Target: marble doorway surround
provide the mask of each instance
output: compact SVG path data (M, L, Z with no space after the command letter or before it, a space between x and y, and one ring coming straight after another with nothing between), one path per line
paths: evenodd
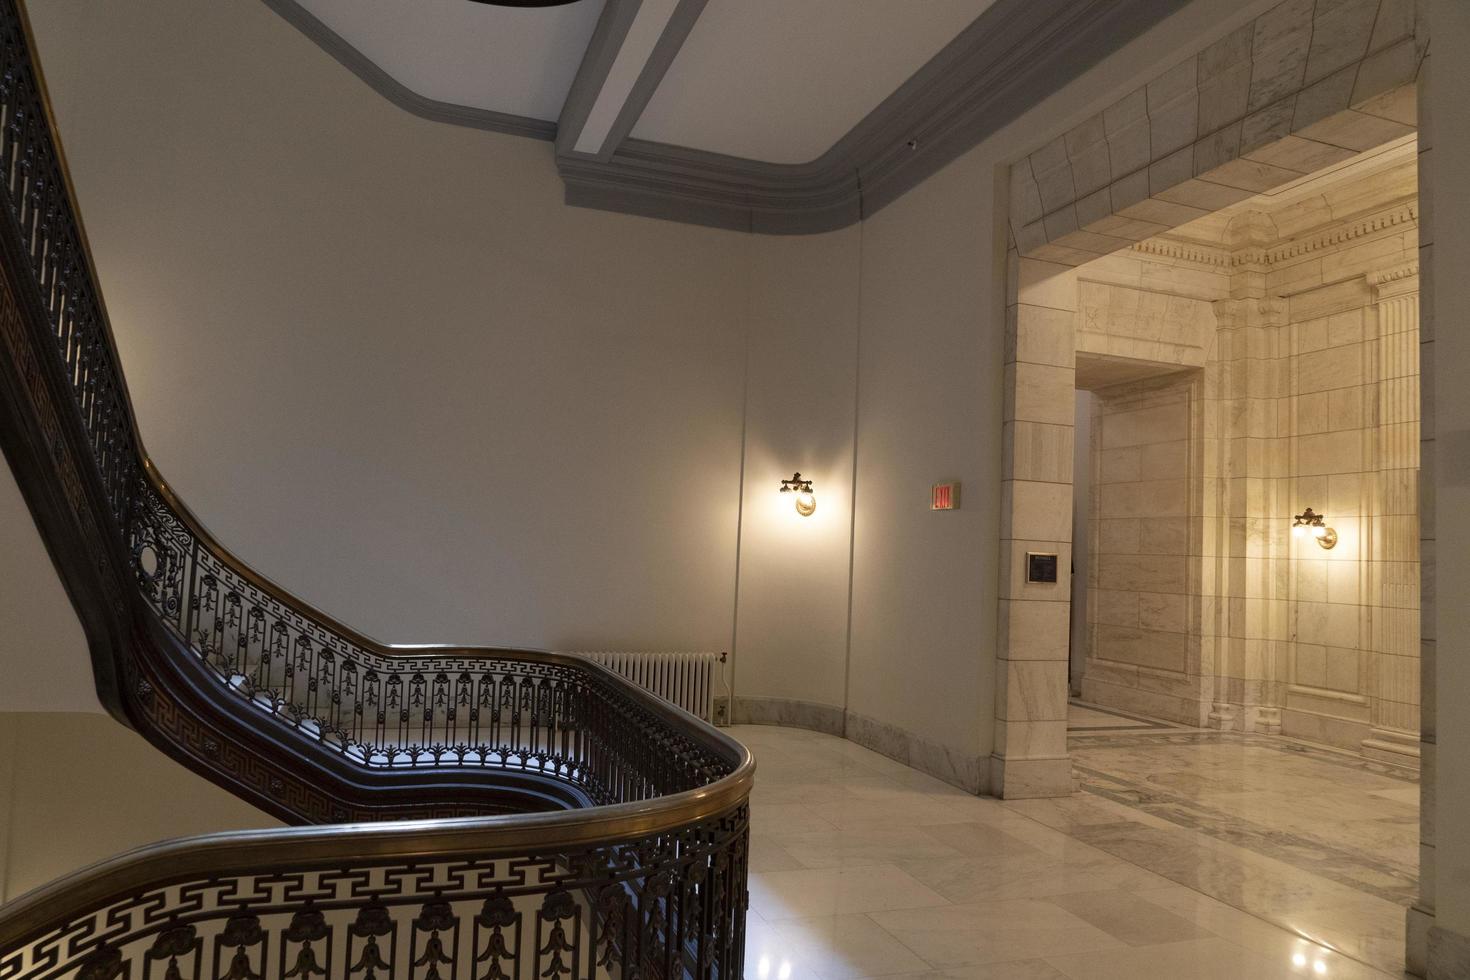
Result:
M1064 572L1053 585L1027 582L1024 569L1027 551L1056 552L1063 570L1070 566L1075 290L1066 289L1066 275L1083 264L1416 131L1422 161L1434 138L1419 116L1419 91L1428 48L1428 30L1414 0L1286 0L1204 48L1011 166L1009 184L1002 504L994 746L988 782L991 792L1008 799L1063 797L1072 789L1066 729L1070 581ZM1421 831L1422 895L1409 914L1409 963L1416 972L1425 972L1433 922L1433 824L1426 820ZM1424 481L1420 546L1424 582L1434 580L1433 483ZM1426 687L1421 738L1428 814L1435 771L1433 696ZM1433 663L1435 605L1427 591L1422 605L1424 662ZM1434 465L1433 413L1426 405L1423 466ZM1469 938L1442 934L1437 944L1445 963ZM1433 244L1429 232L1421 227L1420 264L1427 271ZM1433 335L1426 325L1421 361L1433 358ZM1421 194L1431 199L1430 182L1421 175Z
M1027 551L1057 553L1063 570L1070 566L1076 294L1073 268L1417 131L1417 82L1428 42L1411 0L1349 3L1287 0L1218 40L1011 166L1009 192L1000 597L997 644L996 728L989 786L1004 798L1057 796L1069 792L1071 774L1065 745L1070 582L1064 572L1056 583L1028 583L1023 570Z

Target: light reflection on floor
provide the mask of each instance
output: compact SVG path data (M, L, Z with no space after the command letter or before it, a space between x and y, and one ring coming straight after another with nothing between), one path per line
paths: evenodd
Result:
M1014 804L976 798L844 740L799 730L744 725L730 730L754 750L759 764L752 808L752 861L746 975L753 980L850 980L862 977L953 978L957 980L1100 980L1148 978L1228 980L1318 977L1346 980L1382 980L1389 975L1113 855L1022 813ZM1127 823L1118 803L1092 798L1082 819ZM1222 856L1201 842L1199 860L1220 863Z

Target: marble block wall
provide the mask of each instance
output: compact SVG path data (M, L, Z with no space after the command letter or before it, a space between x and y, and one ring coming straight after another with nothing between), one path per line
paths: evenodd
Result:
M1201 703L1200 677L1198 469L1197 465L1200 380L1199 371L1098 389L1093 402L1093 489L1091 502L1088 621L1089 663L1086 695L1158 712L1159 701L1169 701L1166 714L1198 723ZM1120 688L1151 692L1146 704L1128 700Z
M1401 762L1416 761L1419 718L1417 206L1413 142L1408 140L1077 269L1077 383L1094 391L1087 656L1082 688L1087 699L1194 724L1301 736ZM1331 551L1291 534L1291 517L1309 506L1327 515L1340 540Z

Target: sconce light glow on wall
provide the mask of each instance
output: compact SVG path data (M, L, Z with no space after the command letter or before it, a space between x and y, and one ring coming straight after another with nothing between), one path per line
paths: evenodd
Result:
M1293 534L1299 536L1310 536L1314 538L1319 546L1324 549L1332 549L1338 541L1337 531L1326 525L1324 516L1316 513L1309 506L1304 512L1294 518Z
M811 480L802 478L800 473L796 472L790 480L782 479L780 493L795 493L795 508L798 514L804 517L811 515L817 507Z

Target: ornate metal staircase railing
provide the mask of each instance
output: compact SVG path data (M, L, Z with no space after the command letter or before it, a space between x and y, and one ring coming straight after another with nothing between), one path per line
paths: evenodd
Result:
M17 0L0 0L0 394L0 442L87 635L101 700L111 712L188 767L290 822L315 823L431 817L435 820L255 832L169 842L106 862L0 907L0 978L246 977L481 978L501 980L652 976L739 977L743 950L748 799L754 762L739 744L589 660L534 651L384 646L351 630L253 572L216 541L170 490L143 449L25 19Z

